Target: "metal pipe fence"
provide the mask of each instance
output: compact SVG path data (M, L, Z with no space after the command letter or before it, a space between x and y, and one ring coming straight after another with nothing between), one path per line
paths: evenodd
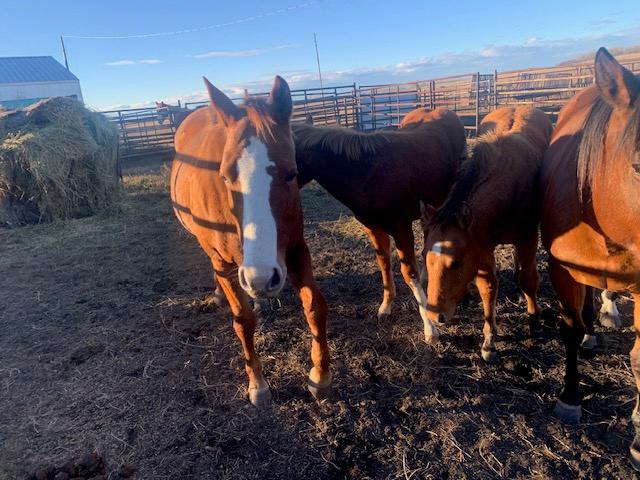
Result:
M354 84L330 87L292 90L293 122L311 121L316 125L342 126L364 131L397 127L408 112L419 107L433 108L442 107L450 109L459 115L469 136L474 136L481 119L489 112L499 107L513 105L534 105L555 118L559 110L576 92L594 83L593 63L582 63L563 66L488 73L478 72L433 79L402 83L358 86ZM174 137L178 122L174 114L160 111L154 107L101 112L119 127L121 156L125 157L172 150ZM622 55L619 62L634 73L640 73L640 54ZM206 106L209 102L186 102L184 108L191 110ZM232 98L236 103L243 98ZM265 92L254 95L266 96Z

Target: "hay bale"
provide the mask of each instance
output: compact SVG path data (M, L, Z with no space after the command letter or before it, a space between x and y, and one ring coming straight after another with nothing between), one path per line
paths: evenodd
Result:
M60 97L44 100L22 110L0 112L0 226L14 226L63 219L89 216L112 204L119 192L118 159L118 131L103 115L88 110L76 100Z

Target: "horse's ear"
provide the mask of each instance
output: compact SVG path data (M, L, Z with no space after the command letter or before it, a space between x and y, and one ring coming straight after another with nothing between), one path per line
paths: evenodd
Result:
M428 223L435 214L438 210L430 204L426 204L422 201L420 201L421 217L423 222Z
M457 215L457 219L459 224L462 229L467 230L471 227L473 220L473 216L472 211L470 206L467 202L463 202L463 203Z
M238 108L225 94L210 83L206 77L203 77L204 82L207 89L211 104L215 111L220 121L222 121L225 126L227 126L234 121L240 119L240 112Z
M595 63L595 82L602 96L610 106L624 108L629 107L635 100L640 92L640 81L628 70L618 63L614 57L602 46L596 54Z
M272 118L279 124L284 125L288 123L292 114L293 107L291 97L290 89L286 81L281 76L275 76L274 83L268 101L270 106Z

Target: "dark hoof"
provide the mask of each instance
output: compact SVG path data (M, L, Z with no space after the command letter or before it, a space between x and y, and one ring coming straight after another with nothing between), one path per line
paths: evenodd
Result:
M481 349L481 355L484 361L488 363L494 363L497 358L497 352L495 348L488 349L482 348Z
M271 406L272 396L269 387L266 387L261 389L253 388L249 388L249 398L251 403L256 407L260 409L267 408Z
M571 424L575 424L579 423L581 418L582 412L581 405L570 405L566 403L559 399L557 399L556 404L554 408L554 413L562 422Z

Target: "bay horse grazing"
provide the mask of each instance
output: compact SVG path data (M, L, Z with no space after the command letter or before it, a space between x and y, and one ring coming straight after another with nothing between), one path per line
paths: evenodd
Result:
M289 86L277 75L269 99L247 98L244 105L236 106L227 96L204 79L212 105L194 111L178 129L175 140L176 154L171 173L170 186L174 212L184 227L194 235L210 259L215 273L215 281L228 300L233 316L233 325L242 345L249 382L248 392L251 403L257 406L269 405L271 395L254 348L255 315L248 302L248 295L254 298L272 297L278 294L283 287L287 273L302 302L312 337L311 357L313 365L309 375L309 389L316 396L322 396L331 385L330 362L326 334L326 303L314 280L309 252L303 236L303 221L297 177L294 148L290 127L292 104Z
M536 257L539 224L537 178L544 153L548 145L552 129L551 123L543 111L530 107L505 107L492 112L485 117L478 131L483 133L469 149L468 159L463 163L457 178L444 204L437 210L427 205L424 210L426 263L428 275L428 293L429 317L435 322L445 322L452 318L457 305L467 291L467 286L474 278L482 300L484 313L484 341L481 348L482 359L492 362L496 356L495 336L497 330L495 309L498 290L494 253L497 244L514 244L516 252L516 265L518 282L525 296L532 327L537 323L539 309L536 299L538 284Z
M192 111L186 108L181 107L167 104L163 101L159 102L156 101L156 114L159 124L163 125L166 120L171 117L173 120L172 124L176 129Z
M394 239L400 260L402 275L418 303L427 343L436 342L438 335L437 328L427 318L426 297L416 262L412 221L420 217L420 202L438 206L444 201L464 153L466 142L464 128L455 113L442 108L431 111L421 108L408 113L402 123L399 131L364 133L344 128L311 126L302 124L293 125L299 185L303 186L314 179L332 195L350 209L358 221L363 224L374 247L384 286L383 300L377 314L381 318L389 315L396 292L391 269L390 238Z
M541 231L543 243L549 254L549 269L550 277L563 308L564 317L561 332L566 351L566 367L564 387L557 400L555 412L562 420L579 421L581 414L581 401L577 363L578 347L586 329L582 313L586 292L585 285L615 291L630 291L634 300L635 343L630 353L631 367L640 393L640 90L640 80L619 64L606 49L600 48L595 59L595 84L579 92L561 110L549 149L544 159L540 179L542 191ZM640 469L640 394L631 418L636 432L631 448L631 461L636 469Z

